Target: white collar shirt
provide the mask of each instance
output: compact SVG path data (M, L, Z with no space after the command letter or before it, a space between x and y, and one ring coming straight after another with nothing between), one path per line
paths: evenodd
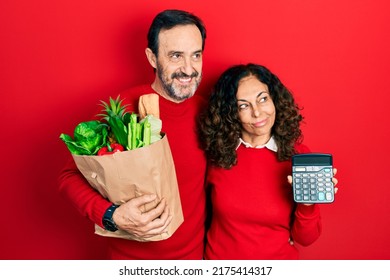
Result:
M257 149L266 148L274 152L277 152L278 148L275 140L273 136L272 136L267 143L263 145L259 145L254 147L249 143L245 142L242 138L239 138L239 142L236 149L241 145L243 145L248 148L255 148Z

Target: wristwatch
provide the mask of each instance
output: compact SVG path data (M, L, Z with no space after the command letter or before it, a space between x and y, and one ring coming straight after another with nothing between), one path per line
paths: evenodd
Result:
M119 205L112 204L106 211L104 214L102 222L105 229L106 230L113 232L117 231L118 229L113 219L113 214L115 210L115 209L119 207Z

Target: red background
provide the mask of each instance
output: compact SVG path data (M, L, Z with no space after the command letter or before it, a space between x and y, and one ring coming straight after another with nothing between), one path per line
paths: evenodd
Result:
M204 78L201 89L207 90L226 67L238 63L254 62L264 64L277 74L294 93L298 102L303 106L305 142L315 151L332 153L337 167L340 191L334 204L321 206L323 218L323 233L319 240L310 247L301 249L303 259L390 259L390 209L389 148L389 88L390 42L389 1L370 0L232 1L162 1L96 0L92 1L2 0L0 4L0 43L1 142L2 156L0 259L104 259L104 238L94 235L92 223L80 216L70 203L59 196L57 178L68 152L65 146L58 138L61 132L71 133L78 122L88 120L101 99L106 99L131 85L151 81L153 74L144 54L146 32L152 19L157 12L167 8L179 8L193 12L203 18L208 30L208 36L204 58Z

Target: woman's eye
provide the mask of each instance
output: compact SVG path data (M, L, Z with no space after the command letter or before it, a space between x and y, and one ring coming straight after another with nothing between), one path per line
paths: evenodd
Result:
M248 108L248 104L239 104L239 110L243 110Z
M269 99L267 98L269 97L265 96L263 97L262 97L258 99L258 103L263 103L267 101Z

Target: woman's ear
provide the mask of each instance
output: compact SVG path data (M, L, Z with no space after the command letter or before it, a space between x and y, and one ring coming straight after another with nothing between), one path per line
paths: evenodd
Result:
M157 65L156 59L157 60L156 56L150 48L146 48L145 51L145 53L149 62L152 67L156 69Z

